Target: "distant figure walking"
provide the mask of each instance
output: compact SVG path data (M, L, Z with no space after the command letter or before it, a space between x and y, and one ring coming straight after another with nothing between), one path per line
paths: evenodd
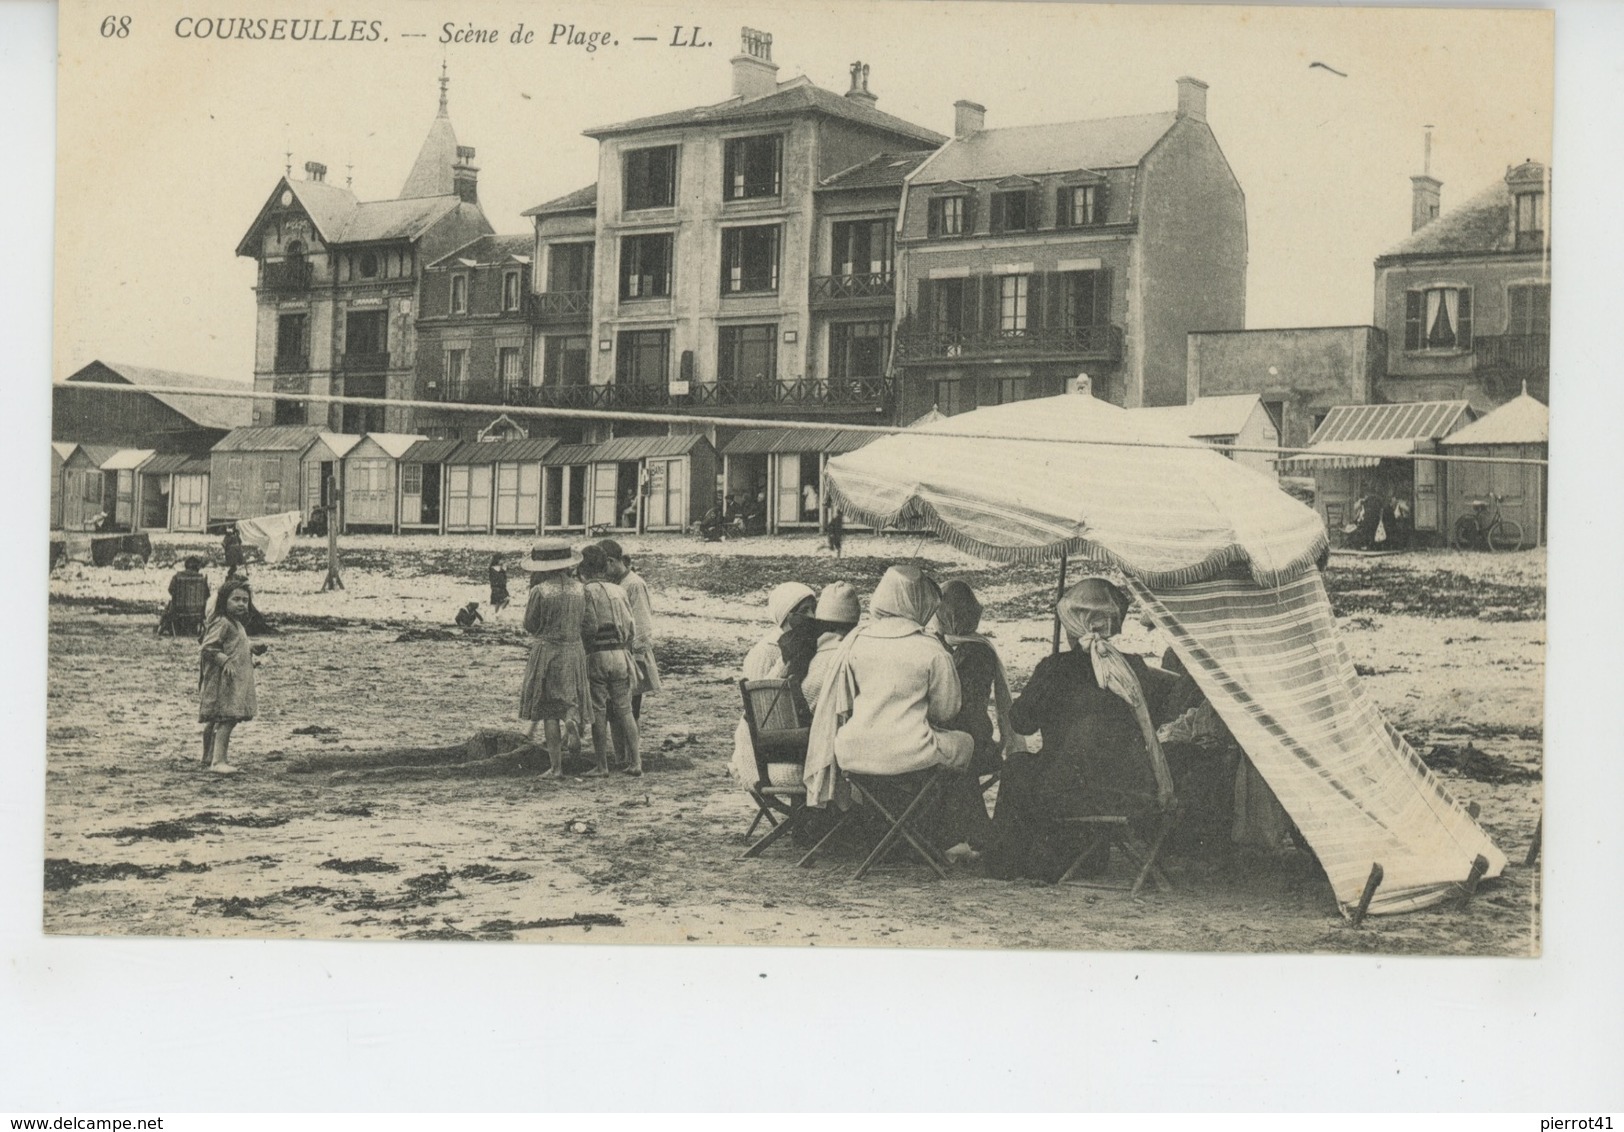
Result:
M489 603L494 613L500 612L507 607L510 602L507 571L500 555L493 555L488 571L489 591Z
M205 628L200 651L199 676L199 722L203 724L204 767L218 774L236 773L240 769L229 762L230 741L236 725L254 718L258 708L252 658L263 653L266 646L252 644L241 622L250 607L251 593L244 582L229 580L221 585L214 611Z
M231 524L226 529L222 537L222 546L228 575L235 569L243 568L245 564L242 535L235 524Z
M844 529L844 520L842 511L836 507L832 512L828 520L827 527L828 546L837 558L842 556Z

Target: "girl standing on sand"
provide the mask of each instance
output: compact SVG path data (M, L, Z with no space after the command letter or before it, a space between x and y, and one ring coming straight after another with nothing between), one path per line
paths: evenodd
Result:
M581 563L581 556L566 543L549 539L535 544L529 557L518 565L532 576L523 628L533 639L520 696L520 716L530 722L528 737L533 742L538 722L543 725L550 767L541 778L562 778L566 726L578 731L589 704L586 653L580 630L586 607L583 585L569 573Z
M214 612L205 626L200 653L199 688L199 720L204 726L204 768L223 774L237 773L239 768L229 762L230 739L236 724L253 719L257 710L254 657L265 652L265 645L252 645L242 622L251 607L251 593L246 583L234 578L223 583L216 598Z

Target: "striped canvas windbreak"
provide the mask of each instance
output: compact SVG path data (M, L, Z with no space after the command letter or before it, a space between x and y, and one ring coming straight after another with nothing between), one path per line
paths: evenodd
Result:
M1405 912L1444 900L1466 879L1478 854L1487 858L1489 878L1501 874L1507 859L1384 718L1363 689L1338 633L1319 572L1311 571L1274 589L1246 580L1217 579L1183 587L1154 589L1128 580L1152 620L1171 637L1176 652L1316 853L1344 913L1357 903L1373 864L1381 864L1385 876L1370 906L1371 913Z

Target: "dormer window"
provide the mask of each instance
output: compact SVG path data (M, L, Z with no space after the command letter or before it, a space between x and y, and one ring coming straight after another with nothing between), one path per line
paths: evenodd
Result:
M1104 223L1104 185L1081 185L1064 187L1058 190L1057 203L1057 227L1083 227Z
M520 292L521 272L514 270L510 270L503 273L502 300L503 311L510 312L517 311L520 306Z
M947 196L930 199L928 207L928 235L932 237L957 236L966 234L970 230L969 217L969 202L967 196Z
M991 228L993 232L1024 232L1036 227L1036 212L1034 194L1029 190L998 191L992 195Z
M1472 343L1472 297L1470 289L1462 287L1436 287L1406 292L1405 349L1412 351L1440 350L1445 351L1469 350Z
M1515 245L1518 250L1541 247L1544 239L1544 193L1539 191L1517 193L1514 198L1515 216Z
M450 314L467 314L468 306L468 277L464 274L453 274L450 280Z
M727 201L778 196L782 190L782 139L778 134L731 139L725 143L723 199Z

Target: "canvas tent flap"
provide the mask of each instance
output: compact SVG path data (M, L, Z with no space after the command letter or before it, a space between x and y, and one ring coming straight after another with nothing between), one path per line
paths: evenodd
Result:
M1508 860L1378 711L1364 690L1336 630L1330 604L1317 570L1274 588L1242 580L1218 579L1186 587L1152 588L1128 579L1146 614L1171 638L1176 653L1314 850L1344 913L1357 904L1373 863L1382 865L1384 877L1369 908L1372 913L1404 912L1437 903L1458 890L1479 854L1489 862L1487 877L1500 876Z
M961 549L996 561L1039 560L1067 552L1162 585L1186 584L1217 575L1239 563L1262 583L1273 584L1310 568L1327 545L1323 522L1314 512L1275 487L1271 481L1192 440L1172 438L1167 430L1087 394L1066 394L988 408L896 433L828 462L830 493L849 521L880 527L931 530Z

